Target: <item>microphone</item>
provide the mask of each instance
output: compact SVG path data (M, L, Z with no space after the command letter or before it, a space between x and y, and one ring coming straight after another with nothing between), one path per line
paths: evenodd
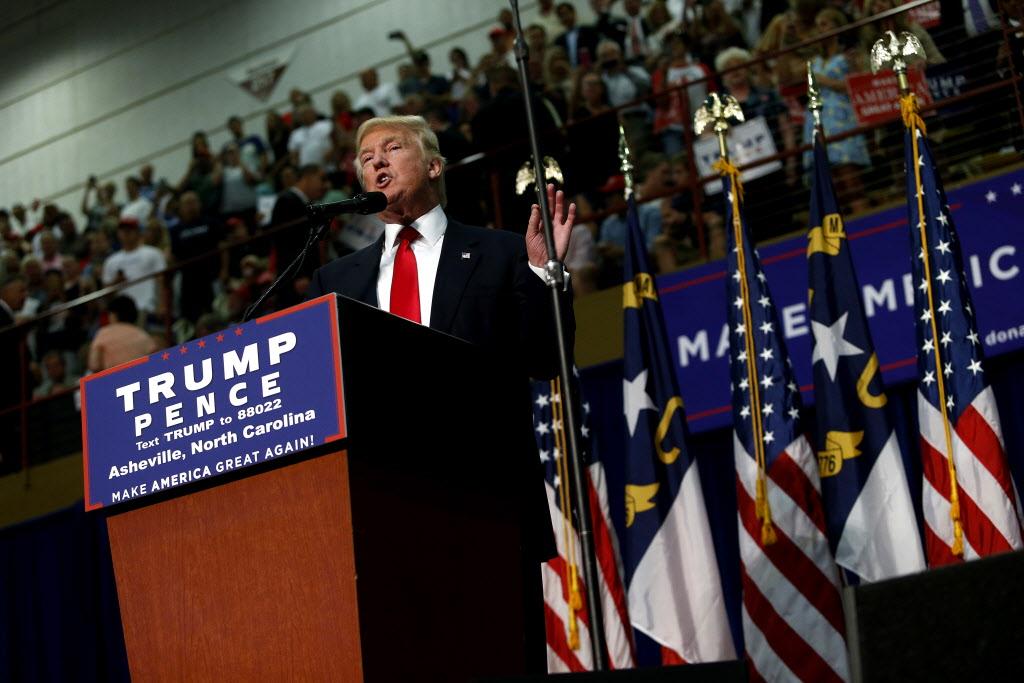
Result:
M311 218L318 217L331 217L343 214L356 213L364 215L377 213L387 208L387 196L381 192L369 192L357 195L352 199L316 205L308 205L305 210L307 215Z

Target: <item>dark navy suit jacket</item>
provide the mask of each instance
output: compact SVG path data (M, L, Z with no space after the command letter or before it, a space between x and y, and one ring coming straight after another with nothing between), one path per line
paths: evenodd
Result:
M558 374L558 357L550 294L546 284L529 268L524 237L520 234L465 225L450 219L444 235L432 301L430 327L472 343L494 349L522 378L549 379ZM313 273L307 299L333 292L376 306L379 265L384 246L383 234L373 245L324 266ZM570 349L574 341L574 323L571 294L567 291L562 297L563 318L568 332Z
M558 375L558 353L551 298L547 285L529 267L524 238L521 234L464 225L449 218L442 245L432 302L430 328L494 350L494 381L507 384L510 396L522 395L515 403L522 406L515 435L507 435L521 445L525 457L521 471L528 535L526 553L543 561L555 555L549 512L534 438L528 378L549 379ZM332 292L378 307L377 283L384 240L383 235L372 245L315 270L307 294L308 300ZM571 352L574 336L571 290L561 294L563 316Z

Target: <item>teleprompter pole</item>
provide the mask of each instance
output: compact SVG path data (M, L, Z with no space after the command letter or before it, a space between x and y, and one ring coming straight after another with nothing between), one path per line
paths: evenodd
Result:
M540 151L530 93L527 59L527 49L523 36L517 0L510 0L516 37L515 52L523 95L535 175L535 189L540 210L548 258L545 267L545 279L552 301L559 353L562 405L565 418L567 451L564 455L568 460L572 487L575 492L575 502L582 557L582 565L593 657L593 669L600 672L608 669L604 622L599 592L599 581L588 492L577 436L579 421L573 377L572 350L568 348L566 331L563 325L561 294L565 286L564 267L557 257L550 209L548 205L543 160Z

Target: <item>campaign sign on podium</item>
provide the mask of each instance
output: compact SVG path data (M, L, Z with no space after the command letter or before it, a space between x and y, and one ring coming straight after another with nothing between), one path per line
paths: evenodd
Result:
M84 378L81 383L86 510L127 501L276 458L346 436L336 296L328 295L282 311Z

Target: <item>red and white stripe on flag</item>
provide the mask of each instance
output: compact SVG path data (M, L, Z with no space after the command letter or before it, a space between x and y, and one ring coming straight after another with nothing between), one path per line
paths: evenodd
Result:
M801 435L773 462L768 472L768 501L777 538L773 545L762 544L761 523L755 511L757 464L737 437L734 441L737 485L740 550L743 569L743 627L752 681L846 681L849 677L838 573L827 543L816 459L806 438Z
M601 585L600 589L610 667L615 669L636 667L635 649L627 611L618 543L610 519L606 483L602 464L598 462L588 467L588 485L591 509L594 513L594 542ZM557 493L549 483L547 489L549 508L554 525L558 556L542 565L542 574L549 673L559 673L587 671L592 668L592 648L586 607L576 614L579 633L579 649L571 650L569 644L569 611L568 554L562 529L563 517L557 503ZM582 557L578 537L574 534L571 540L577 560ZM585 595L582 574L579 579L580 592Z
M1022 548L1022 537L1020 519L1016 505L1017 497L1010 474L992 388L988 387L977 395L969 408L962 413L955 427L950 429L963 533L964 560ZM923 464L924 484L922 497L925 522L926 545L930 564L934 566L952 563L961 560L953 554L954 529L950 514L950 477L946 437L940 412L919 392L918 407Z

